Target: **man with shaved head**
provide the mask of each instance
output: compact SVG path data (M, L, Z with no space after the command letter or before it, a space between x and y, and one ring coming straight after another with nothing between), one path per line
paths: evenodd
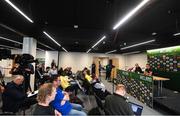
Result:
M126 102L126 98L124 97L126 93L126 89L124 85L122 84L118 84L116 87L115 93L112 95L107 96L105 99L105 105L104 107L106 116L107 115L134 115L134 114L128 103Z
M23 104L29 105L33 103L34 102L29 100L31 99L28 99L26 94L24 93L22 83L23 85L24 77L21 75L13 75L13 80L6 85L4 93L2 95L3 102L3 106L2 108L3 112L10 112L14 113L18 112L19 109L25 105Z

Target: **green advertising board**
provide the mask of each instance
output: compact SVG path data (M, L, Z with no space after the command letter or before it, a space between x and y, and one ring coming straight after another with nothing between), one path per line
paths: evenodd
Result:
M137 73L120 70L117 70L117 75L118 75L116 79L116 84L124 84L126 87L128 95L129 94L137 99L143 103L149 106L149 107L153 107L153 78L150 76L145 76Z
M155 70L169 72L176 72L180 71L180 46L175 46L173 47L163 48L159 49L149 50L147 51L148 61L148 62L153 69Z
M153 75L156 75L162 77L168 78L171 80L169 81L164 82L164 87L173 90L180 91L180 84L179 86L180 78L180 46L174 46L172 47L162 48L160 49L148 50L147 53L148 62L153 70Z

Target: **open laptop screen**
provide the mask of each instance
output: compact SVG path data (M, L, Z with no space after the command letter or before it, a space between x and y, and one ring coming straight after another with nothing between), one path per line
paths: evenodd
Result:
M132 109L135 115L136 115L140 116L142 112L143 108L144 107L137 104L130 102L129 101L130 106Z

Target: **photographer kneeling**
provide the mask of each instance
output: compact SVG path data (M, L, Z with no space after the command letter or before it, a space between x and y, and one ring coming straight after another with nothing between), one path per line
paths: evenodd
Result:
M20 108L22 108L26 106L29 106L36 103L36 100L32 98L27 98L27 96L24 92L23 89L22 84L24 80L24 77L21 75L15 75L12 77L14 77L13 81L6 84L8 85L5 86L5 90L2 95L3 105L2 110L4 111L2 112L14 113L18 112Z

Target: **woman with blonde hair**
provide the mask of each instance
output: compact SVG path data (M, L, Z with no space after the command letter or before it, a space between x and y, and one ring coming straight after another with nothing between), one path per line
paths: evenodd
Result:
M52 108L53 107L49 106L50 102L54 100L56 95L56 88L54 87L53 86L51 83L45 83L47 84L43 84L38 91L37 99L38 103L35 108L33 112L33 115L58 115L58 116L62 114L60 113Z

